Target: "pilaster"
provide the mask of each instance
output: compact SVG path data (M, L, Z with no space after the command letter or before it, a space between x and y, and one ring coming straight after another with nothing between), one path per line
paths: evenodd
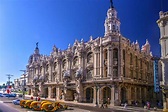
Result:
M111 88L111 101L110 105L113 106L114 106L115 94L115 89L113 85Z
M56 100L60 100L60 88L58 87L56 87Z
M50 85L48 88L48 98L51 98L51 89L52 89Z
M111 53L112 51L110 46L108 49L108 59L107 57L108 61L107 64L108 62L108 74L109 78L112 74L111 71L112 73L111 69L112 67L111 63L112 65L111 60L112 60Z
M103 48L104 47L100 46L100 77L103 77L103 63L104 65L103 56Z

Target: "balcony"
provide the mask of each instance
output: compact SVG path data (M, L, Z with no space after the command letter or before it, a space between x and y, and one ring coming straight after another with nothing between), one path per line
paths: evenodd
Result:
M160 83L161 87L163 85L165 85L164 81L160 81Z

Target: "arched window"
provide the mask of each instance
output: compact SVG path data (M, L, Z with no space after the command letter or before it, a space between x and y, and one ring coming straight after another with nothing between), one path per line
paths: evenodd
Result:
M118 66L118 49L114 48L116 49L113 49L113 66Z
M86 79L91 79L92 78L93 70L87 69L87 74Z
M42 65L40 68L40 73L42 73Z
M56 70L57 64L55 61L54 66L54 70Z
M74 57L73 63L74 67L76 65L78 65L78 57L76 57L78 56Z
M113 77L116 78L118 77L118 67L113 67Z
M135 57L136 61L135 59L136 63L136 67L138 67L138 60L137 56Z
M93 62L93 59L92 52L89 52L87 55L87 63L92 62Z
M114 49L113 50L113 59L117 59L118 61L118 49L116 48Z
M107 57L107 49L105 49L104 52L104 65L107 66L107 60L108 62Z
M64 58L62 66L64 68L62 69L66 69L66 60Z

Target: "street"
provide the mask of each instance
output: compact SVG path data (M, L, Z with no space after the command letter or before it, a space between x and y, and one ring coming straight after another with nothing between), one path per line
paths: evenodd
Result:
M63 111L66 112L149 112L149 110L144 110L143 108L137 107L132 107L124 108L120 106L115 106L111 108L112 107L106 108L101 108L87 105L68 103L66 101L66 104L70 107L66 110ZM25 108L21 108L20 105L15 105L11 102L15 99L18 99L16 98L12 98L0 97L0 112L41 112L39 111L33 111L29 109ZM62 110L57 111L60 112L62 112ZM150 112L153 110L151 108ZM157 112L159 112L158 110Z
M33 111L29 109L25 108L21 108L20 105L15 105L12 103L12 99L13 100L18 98L12 98L0 97L0 112L39 112L37 111ZM91 111L84 109L77 108L73 106L70 106L68 110L64 110L64 112L93 112L95 111ZM59 111L57 112L62 112L60 111Z
M0 102L0 112L21 112L19 111L15 108L11 107L11 106L6 104L2 102Z

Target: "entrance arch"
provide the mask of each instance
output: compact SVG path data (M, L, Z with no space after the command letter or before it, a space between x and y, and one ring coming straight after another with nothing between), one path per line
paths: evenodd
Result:
M93 103L93 88L90 87L86 89L86 102L89 103Z
M52 95L51 93L52 98L55 98L56 96L56 87L53 87L52 90Z
M127 97L125 96L127 96L127 92L125 87L122 87L121 90L121 103L125 103L127 101Z
M104 87L102 91L103 91L103 102L106 103L111 103L109 101L111 98L111 89L108 87Z
M48 96L48 87L44 88L44 97L47 98Z

